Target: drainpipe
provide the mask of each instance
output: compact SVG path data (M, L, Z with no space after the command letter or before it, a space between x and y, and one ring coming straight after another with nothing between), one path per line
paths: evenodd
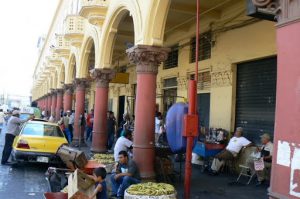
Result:
M192 155L192 151L194 140L194 139L198 134L198 116L196 110L196 106L197 104L196 99L197 93L198 71L199 37L199 14L200 0L197 0L196 26L196 43L195 76L195 80L189 80L189 85L188 89L189 95L189 106L188 115L185 116L184 122L185 126L184 129L183 136L187 137L186 155L185 168L184 191L184 199L189 199L190 197L191 179L192 167L191 163Z

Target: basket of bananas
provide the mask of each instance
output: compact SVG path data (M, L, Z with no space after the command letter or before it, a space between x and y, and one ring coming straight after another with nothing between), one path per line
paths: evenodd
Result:
M147 182L149 183L144 183L132 185L125 191L125 195L124 199L137 199L135 198L144 199L176 199L176 192L173 186L169 184L163 183L157 183Z
M113 154L94 154L91 159L97 161L98 163L105 164L105 165L108 164L113 164L115 163Z
M111 173L114 168L115 163L113 154L94 154L91 158L91 160L93 160L104 165L105 165L105 166L107 173Z

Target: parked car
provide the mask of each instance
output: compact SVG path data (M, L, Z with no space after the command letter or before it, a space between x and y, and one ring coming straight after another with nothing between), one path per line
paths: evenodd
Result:
M64 144L68 144L68 143L62 131L58 125L53 123L49 123L46 121L40 119L36 119L27 122L23 125L20 134L15 139L13 145L12 158L18 162L30 162L53 163L57 163L60 159L55 155L59 147Z

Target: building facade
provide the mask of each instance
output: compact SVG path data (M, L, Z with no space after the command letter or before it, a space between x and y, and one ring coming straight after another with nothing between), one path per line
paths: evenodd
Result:
M61 110L75 110L75 133L73 142L83 142L79 122L80 115L84 115L84 110L95 109L95 120L92 150L96 152L106 151L106 112L111 109L116 115L119 123L125 111L135 116L134 155L144 177L152 177L154 173L153 168L154 152L153 148L155 111L166 113L169 107L176 102L188 102L187 81L195 77L194 64L195 66L196 1L176 0L61 0L58 6L35 69L33 80L32 99L37 102L39 107L51 113L55 112L58 120ZM243 0L221 0L200 2L200 29L198 87L198 110L200 118L200 126L208 128L222 128L232 133L237 126L244 127L246 136L257 143L260 135L266 133L274 134L276 96L278 88L276 30L275 22L246 16L247 3ZM264 8L268 3L260 5L258 1L253 1ZM295 14L299 5L295 3ZM149 157L145 161L144 154Z

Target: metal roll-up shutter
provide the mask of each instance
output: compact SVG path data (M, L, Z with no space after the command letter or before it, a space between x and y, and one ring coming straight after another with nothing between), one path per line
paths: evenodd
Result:
M244 127L244 135L249 139L256 143L260 143L260 136L264 133L268 133L273 135L274 127L275 114L276 92L277 66L277 62L276 57L265 59L238 64L237 69L237 82L236 105L236 118L235 127Z

